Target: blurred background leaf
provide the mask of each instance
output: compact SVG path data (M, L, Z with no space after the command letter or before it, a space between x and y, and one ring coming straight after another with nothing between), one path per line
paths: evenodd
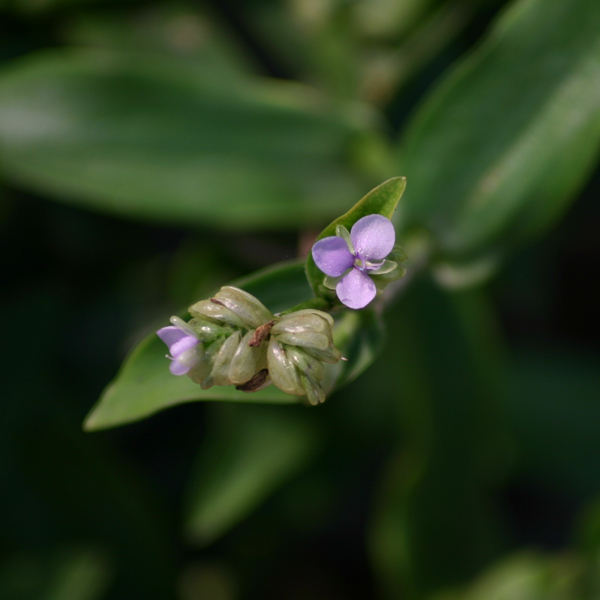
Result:
M4 391L13 401L0 404L2 429L0 449L0 472L2 483L1 547L5 556L15 552L40 575L31 580L32 588L22 590L32 598L51 597L51 589L85 597L85 593L102 595L107 588L111 589L111 598L124 599L139 592L149 598L165 598L174 572L174 555L168 532L168 518L163 503L138 472L111 445L82 433L80 425L81 413L64 401L64 389L57 389L56 376L45 358L45 345L27 349L27 342L16 333L23 314L30 311L56 314L57 305L46 293L36 301L10 311L12 319L3 320L3 330L15 340L11 347L15 358L3 356L3 363L10 372L22 374L18 357L27 354L38 366L34 377L18 377L19 381L5 381ZM81 562L73 555L60 559L58 549L71 544L84 546L77 553ZM51 319L40 325L38 331L55 339L56 328L61 325ZM78 563L83 570L78 581Z
M187 504L186 535L193 542L204 545L212 542L248 515L261 501L294 475L314 456L318 446L318 437L314 427L298 411L269 409L265 407L246 407L227 406L218 409L211 422L211 429L197 459L197 465L191 478Z
M580 580L584 564L576 557L567 555L549 558L535 553L521 553L503 560L489 569L473 584L466 591L435 596L435 600L573 600L595 597L585 594L581 595Z
M444 293L422 278L403 298L389 324L389 354L387 360L387 380L380 382L381 389L395 389L398 403L397 417L403 441L384 474L381 494L373 519L371 543L373 561L387 587L389 597L423 598L436 589L468 580L503 549L502 520L491 499L493 489L505 475L508 465L503 454L503 432L498 416L498 396L502 364L496 327L491 310L484 296L477 292Z
M514 354L504 401L507 419L514 433L520 459L518 470L532 480L538 480L545 486L559 486L576 496L592 497L600 487L600 448L597 437L597 424L600 419L600 369L595 355L559 346L533 349L522 349Z
M102 552L92 548L68 546L59 549L49 556L13 556L0 570L0 599L5 600L32 600L36 598L43 600L94 600L104 597L112 576L109 562Z
M410 174L410 185L397 220L402 230L422 225L431 231L440 257L452 263L459 272L483 260L489 261L506 253L555 222L584 183L597 159L600 133L600 5L586 0L576 2L528 0L514 3L496 24L483 44L460 62L429 97L410 124L399 148L398 158L402 171ZM444 281L451 284L458 278L448 271ZM489 276L490 269L483 269L479 275Z
M168 57L184 62L209 80L223 83L228 80L251 83L254 76L262 73L260 65L246 50L243 43L226 23L212 15L210 9L196 5L190 6L178 3L166 4L143 4L123 10L109 5L104 11L80 12L69 15L69 20L63 24L60 34L63 42L69 45L95 48L126 53L146 54L148 58Z
M600 265L599 171L586 183L598 148L598 4L593 0L369 0L320 2L277 0L166 3L149 0L0 0L0 325L7 341L2 347L0 595L29 600L55 596L116 600L136 597L184 600L421 598L438 600L519 597L595 600L599 596L597 393L600 287L593 284ZM125 355L157 323L223 284L280 260L306 256L318 232L376 184L400 173L409 180L397 231L413 262L383 321L372 311L338 316L337 334L356 362L338 365L344 381L371 367L318 408L191 402L109 431L84 435L80 424ZM307 280L285 266L262 299L273 311L310 296ZM219 516L212 543L200 547L186 536L184 522L200 506L202 528ZM488 287L450 293L415 275L429 257L443 286L472 286L498 272ZM223 413L234 412L243 445L228 428ZM241 278L252 293L260 294L261 281ZM269 455L271 444L286 451Z
M357 180L346 160L353 146L372 124L365 111L333 104L295 83L253 81L249 86L233 80L204 80L199 72L185 63L118 54L59 51L25 59L0 75L0 159L5 176L29 189L49 192L56 197L121 215L189 224L216 225L228 229L290 227L331 218L348 207L348 198L357 197Z

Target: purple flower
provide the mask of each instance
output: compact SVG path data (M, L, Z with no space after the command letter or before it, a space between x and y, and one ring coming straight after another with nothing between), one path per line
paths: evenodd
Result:
M171 361L170 370L173 375L184 375L197 363L200 358L197 347L200 342L192 332L181 319L174 317L170 320L176 325L162 328L156 332L159 337L168 347L170 355L166 355Z
M312 255L317 267L327 275L324 285L335 285L336 293L343 304L353 309L361 309L371 302L377 293L375 284L369 275L388 273L397 267L396 263L384 260L393 250L395 242L395 231L391 221L379 214L371 214L360 219L353 225L350 234L344 226L336 227L336 235L319 240L312 248Z

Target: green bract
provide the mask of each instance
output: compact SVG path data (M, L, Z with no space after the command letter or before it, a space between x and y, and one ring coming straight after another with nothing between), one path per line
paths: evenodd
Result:
M173 324L191 333L200 340L199 360L186 374L203 389L219 386L235 385L237 389L246 392L254 392L272 383L285 393L300 396L306 395L311 405L325 401L325 393L321 385L325 372L323 362L333 364L340 360L341 354L333 342L333 317L317 309L303 309L275 317L255 296L233 286L225 286L212 298L195 303L189 310L193 318L187 323L176 317L172 319Z
M331 309L326 299L314 298L306 277L303 261L298 260L272 266L235 281L223 298L223 289L213 296L220 301L242 297L250 303L251 309L244 301L245 310L251 314L265 317L265 305L270 307L268 314L275 322L269 335L257 350L244 343L256 329L245 317L209 300L195 304L192 319L171 318L171 324L201 342L195 346L198 359L188 371L188 377L172 375L166 363L164 342L153 331L128 356L116 377L106 388L86 419L85 429L94 430L120 425L145 418L157 412L185 402L202 401L279 404L292 404L301 400L302 396L286 393L265 379L261 382L265 372L251 361L268 348L270 337L277 339L287 358L305 372L303 390L313 400L321 393L314 385L319 385L327 396L356 378L373 362L381 347L383 336L381 321L373 310L347 311L336 314L333 330L334 345L328 345L324 351L310 344L310 326L322 334L323 320L331 325L334 319L319 310ZM212 370L221 346L237 330L241 336L228 370L229 385L216 385ZM236 316L244 326L237 326L201 312L219 310L231 320ZM281 342L280 334L296 334L304 328L304 345L295 345L290 338ZM250 372L256 372L251 382L247 378ZM213 386L203 390L201 382ZM322 315L312 323L314 315ZM254 393L245 393L239 386ZM326 372L321 380L322 369ZM339 360L341 354L346 360Z
M306 395L310 403L314 405L325 401L325 393L321 385L325 375L323 362L333 364L338 362L342 356L333 341L333 318L320 310L304 309L282 316L272 328L267 359L268 360L269 374L274 384L281 390L294 395Z

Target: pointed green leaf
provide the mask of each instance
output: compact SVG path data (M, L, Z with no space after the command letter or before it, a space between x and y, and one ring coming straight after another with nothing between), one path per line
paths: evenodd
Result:
M88 51L59 50L32 55L14 62L0 73L0 157L4 177L15 184L74 204L124 216L168 222L243 229L313 224L341 212L347 195L356 193L357 184L343 158L345 149L371 128L365 119L357 118L354 109L317 101L311 88L282 81L257 79L217 81L185 61L155 57L149 60L136 55Z
M300 398L283 393L273 386L254 393L238 392L234 386L213 387L205 391L186 376L176 377L170 373L165 357L166 347L153 331L136 347L125 361L115 380L109 384L85 421L84 428L90 430L106 428L141 419L171 406L185 402L203 400L220 400L242 402L297 403ZM311 295L300 260L268 268L232 284L253 294L276 312L307 299Z
M336 235L336 228L341 225L350 231L355 222L369 214L380 214L391 220L400 199L406 187L406 177L395 177L383 183L371 191L356 204L346 213L327 226L317 237L317 241L323 238ZM332 293L323 283L325 276L317 267L312 257L312 253L309 253L306 260L306 270L308 279L315 295L331 299Z
M574 552L566 552L553 556L549 556L533 551L519 551L493 563L467 585L454 588L435 595L435 600L572 600L593 599L597 597L597 566L593 563L587 563ZM582 586L586 591L581 594Z
M208 400L253 403L302 403L302 397L285 394L272 385L258 392L248 393L237 391L234 386L215 386L205 391L186 376L176 377L170 373L164 344L153 331L136 347L125 361L114 381L109 384L96 404L90 412L84 424L85 429L93 430L111 427L145 418L159 411L184 402ZM326 367L325 389L330 393L355 378L369 366L379 350L383 336L379 319L369 311L363 311L359 314L348 311L337 318L334 330L334 341L347 360ZM302 261L293 261L271 267L232 283L254 295L275 313L308 300L311 296Z
M503 13L482 45L473 53L461 60L418 111L399 148L398 164L410 179L410 188L397 215L400 228L425 227L431 231L442 257L457 264L448 280L451 284L472 283L474 276L487 277L491 271L481 266L497 263L504 254L555 222L586 179L597 160L600 138L600 3L593 0L519 0Z
M176 377L170 373L165 357L165 344L152 332L140 343L126 360L115 380L104 390L100 399L86 419L83 427L87 430L94 430L112 427L147 417L154 413L169 407L186 402L202 400L221 400L243 402L263 402L284 403L297 402L299 398L282 393L274 385L254 393L247 393L236 390L234 386L216 386L205 391L186 376Z

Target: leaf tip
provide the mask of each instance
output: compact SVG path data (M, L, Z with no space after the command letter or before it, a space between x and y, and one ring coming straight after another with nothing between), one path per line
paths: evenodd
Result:
M103 429L107 427L107 425L103 423L101 418L98 418L98 411L95 406L89 413L84 420L82 424L82 430L85 432L90 432L99 430Z
M93 409L87 416L84 420L82 424L82 430L85 432L89 432L93 431L97 429L97 425L95 421L95 412Z
M103 411L102 410L104 399L110 394L114 387L114 383L110 383L106 388L99 399L86 416L82 424L82 428L84 432L89 432L104 429L113 426L113 423L107 421L102 415Z

